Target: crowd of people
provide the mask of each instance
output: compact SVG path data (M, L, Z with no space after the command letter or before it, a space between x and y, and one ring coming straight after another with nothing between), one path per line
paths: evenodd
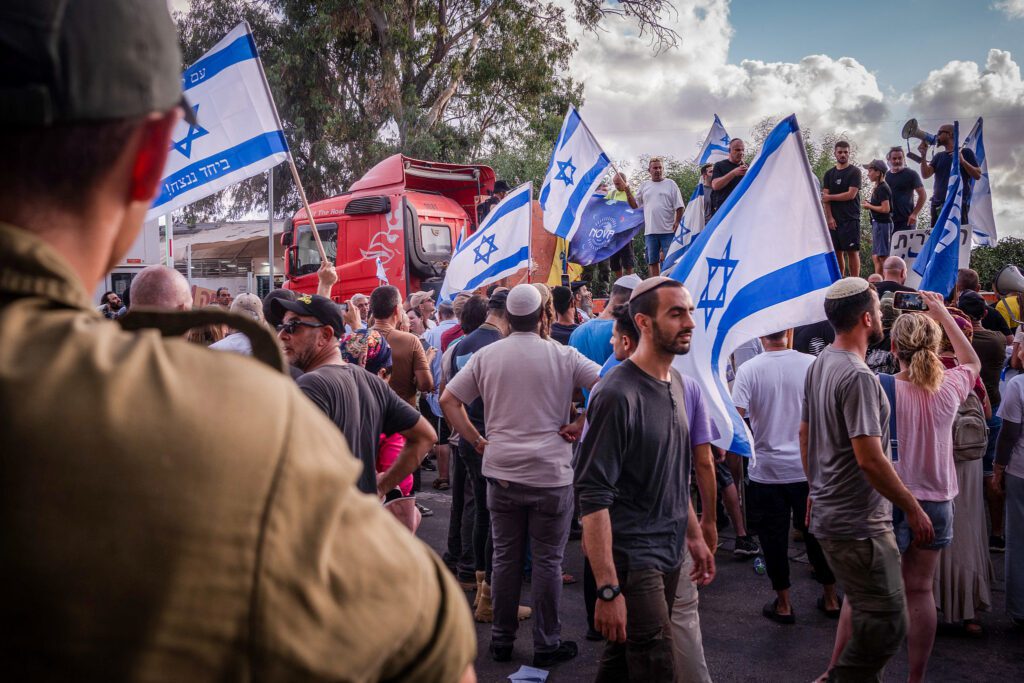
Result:
M247 293L235 297L229 309L274 327L299 389L334 423L363 467L356 487L380 500L413 534L432 511L416 501L422 468L437 469L434 489L452 491L445 564L471 599L475 620L492 624L488 652L498 662L511 660L519 621L532 619L533 665L546 668L577 656L577 642L562 638L561 589L575 579L565 568L566 546L581 539L587 639L607 641L597 680L710 680L699 633L698 587L713 581L721 526L733 524L735 558L761 557L774 595L760 614L781 625L798 623L790 578L790 537L801 542L821 591L814 606L837 623L836 643L823 680L854 680L877 673L906 640L912 680L924 680L938 621L971 636L984 633L978 616L992 607L992 552L1007 552L1007 609L1016 623L1024 625L1024 535L1016 448L1024 449L1024 385L1006 359L1023 356L1008 319L984 302L975 271L963 269L948 306L941 296L908 288L901 258L883 261L884 279L845 278L828 289L821 322L755 339L733 355L733 402L751 430L756 456L749 463L714 446L715 432L698 385L672 368L673 358L690 350L693 300L678 280L630 274L616 279L603 311L591 317L571 287L523 284L458 294L454 301L437 303L429 290L403 296L388 285L339 305L330 298L338 276L331 264L321 266L316 296L275 289L262 302ZM184 277L159 265L143 271L132 286L131 301L172 310L183 306ZM212 349L251 353L244 334L230 330ZM920 295L924 311L893 306L895 293ZM520 603L525 577L530 581L530 606Z
M826 292L821 324L771 333L733 353L733 400L752 429L756 454L749 462L721 450L700 386L672 366L695 342L694 301L680 281L622 273L601 308L584 286L496 285L438 303L430 290L404 294L389 284L340 303L332 299L338 275L329 263L320 268L317 295L277 289L263 297L219 291L214 308L195 308L185 279L174 269L154 266L138 273L125 300L105 292L98 311L88 293L133 244L154 197L178 120L196 114L183 99L177 33L164 3L12 3L0 21L0 49L6 57L0 178L0 447L0 545L4 639L0 655L11 680L316 680L473 681L478 649L472 620L493 624L486 652L498 662L514 658L520 621L530 620L534 666L553 667L577 657L579 646L563 634L561 602L567 543L581 541L584 557L585 637L605 643L598 681L710 681L701 638L697 589L715 580L720 525L733 524L735 557L763 556L773 597L760 614L781 626L799 623L786 548L797 531L821 589L816 608L837 620L835 645L822 680L874 680L906 640L912 680L924 679L938 618L979 634L978 614L991 608L991 551L1006 552L1006 610L1017 626L1024 624L1024 381L1024 331L1016 330L1021 304L990 308L979 293L978 274L964 270L950 299L920 291L920 311L904 306L906 264L888 256L876 284L850 276ZM433 486L452 493L447 552L442 560L414 535L431 511L415 503L426 463L439 472ZM743 175L742 141L732 141L729 165L709 171L712 211ZM654 208L667 226L679 223L678 192L646 188L629 203ZM665 248L664 231L648 235L653 263ZM529 576L531 605L519 604ZM105 88L88 87L101 72Z

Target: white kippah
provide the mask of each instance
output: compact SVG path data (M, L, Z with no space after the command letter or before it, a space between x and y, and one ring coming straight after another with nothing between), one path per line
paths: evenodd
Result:
M859 277L847 277L834 282L828 289L825 296L826 300L842 299L859 294L867 290L870 285L866 280Z
M506 310L510 315L521 316L532 314L541 307L542 301L540 292L531 284L519 284L512 288L509 293L506 302Z

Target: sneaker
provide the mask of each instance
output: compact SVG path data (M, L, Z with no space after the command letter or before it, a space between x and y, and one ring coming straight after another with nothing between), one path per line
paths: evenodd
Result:
M534 656L532 666L536 668L547 668L555 664L573 659L578 655L578 647L576 643L572 641L561 641L558 647L554 650L547 652L536 652Z
M434 512L429 508L419 503L414 504L424 518L433 516Z
M507 662L511 660L513 651L513 644L497 644L492 642L489 648L492 659L497 662Z
M989 540L989 550L992 552L1005 552L1005 539L1000 536L990 535Z
M421 464L421 468L426 471L437 471L437 466L430 460L424 460Z
M761 553L761 548L755 539L751 535L741 537L737 537L735 541L734 556L738 558L746 558L753 557Z

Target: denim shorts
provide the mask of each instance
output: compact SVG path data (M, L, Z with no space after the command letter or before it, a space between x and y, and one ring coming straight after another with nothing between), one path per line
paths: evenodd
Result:
M934 542L919 547L929 550L939 550L950 545L953 537L953 526L954 504L952 500L946 501L929 501L919 500L918 502L931 521L934 529ZM893 505L893 527L898 547L901 553L905 553L910 547L913 539L913 533L908 523L904 512L899 508Z
M893 223L881 223L871 220L872 232L872 256L888 257L890 252L890 243L893 227Z
M655 234L645 235L645 243L646 257L648 264L660 264L667 255L671 245L674 235L670 233L666 234Z

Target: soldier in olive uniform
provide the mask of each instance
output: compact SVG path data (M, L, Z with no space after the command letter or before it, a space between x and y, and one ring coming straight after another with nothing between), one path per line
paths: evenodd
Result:
M165 0L7 0L0 14L0 468L0 659L7 680L245 680L472 681L475 637L464 594L434 554L393 520L373 497L358 493L354 484L361 468L337 430L286 376L248 357L213 353L151 330L128 332L93 309L89 294L134 241L157 188L182 106L181 59Z

